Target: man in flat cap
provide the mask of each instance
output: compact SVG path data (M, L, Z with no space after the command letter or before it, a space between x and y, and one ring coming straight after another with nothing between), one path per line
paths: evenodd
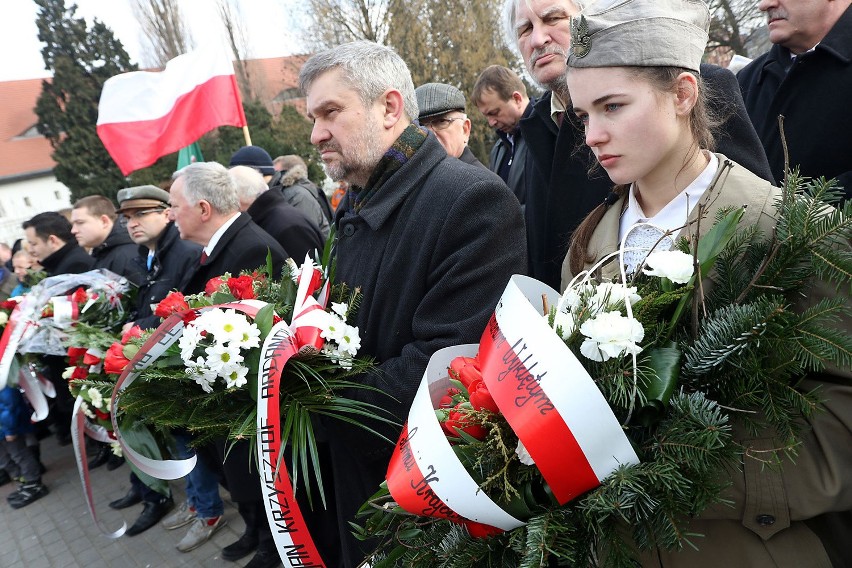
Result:
M415 89L419 111L418 121L420 125L432 131L446 150L448 155L469 164L485 167L474 155L468 146L471 128L471 122L465 113L465 98L461 91L452 85L440 83L427 83Z
M200 256L200 246L180 240L177 229L168 219L168 192L152 185L144 185L119 190L117 197L120 207L116 212L124 217L129 238L139 247L134 262L140 272L145 276L138 293L135 320L125 324L125 330L135 324L146 329L157 327L161 319L153 315L153 307L172 290L180 287L183 276L191 271L190 267L198 263ZM145 485L135 474L130 473L131 488L125 496L109 503L110 508L123 509L141 502L145 505L138 518L125 533L129 536L134 536L150 528L163 518L173 506L171 494L162 494Z

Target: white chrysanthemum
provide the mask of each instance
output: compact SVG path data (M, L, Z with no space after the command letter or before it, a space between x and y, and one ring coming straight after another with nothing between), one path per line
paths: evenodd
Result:
M625 353L630 354L638 354L643 349L637 344L644 338L644 330L641 324L637 320L623 316L618 311L600 313L583 323L580 329L581 333L588 338L582 344L580 350L583 355L594 361L605 361Z
M593 313L612 310L616 305L630 303L632 306L642 298L637 294L637 287L628 287L622 284L606 282L597 285L594 293L589 300L589 307Z
M321 329L321 337L330 341L340 342L346 330L347 326L343 320L339 318L330 315L327 319L328 323L326 327Z
M219 374L225 381L227 388L238 388L247 384L247 375L249 370L247 367L240 365L232 365L222 369Z
M348 309L348 305L345 303L341 303L331 302L331 310L341 318L345 319Z
M215 336L217 342L223 343L228 342L240 342L246 334L248 329L252 325L243 314L239 313L232 309L223 311L219 310L220 314L215 320L211 320L211 326L206 328L210 332Z
M240 336L232 340L232 344L239 349L247 349L260 347L260 331L256 324L246 321L246 324L241 331Z
M87 394L93 406L98 409L102 409L104 402L103 397L99 390L93 387L88 389Z
M66 367L65 371L62 374L62 378L66 380L70 380L73 373L76 368L76 366L72 366L70 367Z
M223 367L230 365L235 365L241 363L244 359L238 347L230 344L218 343L218 342L204 349L207 355L206 366L217 374Z
M648 255L645 261L646 267L643 271L646 275L667 278L675 283L684 284L688 282L694 273L694 260L692 256L676 249L668 251L655 251Z
M0 311L0 326L4 326L8 323L9 317L7 313L3 311Z
M121 446L117 441L113 441L110 445L112 453L116 456L120 458L123 457L123 450Z
M201 386L206 393L212 393L212 386L218 376L216 371L212 370L207 366L204 358L199 356L196 361L187 363L185 371L188 376Z
M193 321L191 325L196 326L199 330L210 333L215 333L218 329L222 327L225 316L225 311L217 308L214 308L203 311L198 318Z
M346 352L332 348L327 344L322 351L330 358L332 362L347 370L352 368L352 360Z
M181 357L185 363L191 362L193 358L195 349L202 338L202 330L196 326L191 324L186 326L178 342L181 352Z
M343 335L338 341L340 351L347 353L351 356L355 356L361 344L358 327L346 326Z
M554 320L554 330L558 329L563 340L568 340L575 330L577 325L574 316L570 313L568 313L557 311Z
M535 465L534 461L525 447L523 443L519 439L517 447L515 452L519 459L522 464L529 466Z
M86 402L81 402L81 406L80 407L84 414L91 419L96 419L96 416L89 406Z

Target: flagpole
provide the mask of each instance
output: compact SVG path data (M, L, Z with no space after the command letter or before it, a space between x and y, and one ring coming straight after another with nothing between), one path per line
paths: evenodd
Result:
M248 127L247 125L246 125L242 127L246 145L251 146L252 144Z

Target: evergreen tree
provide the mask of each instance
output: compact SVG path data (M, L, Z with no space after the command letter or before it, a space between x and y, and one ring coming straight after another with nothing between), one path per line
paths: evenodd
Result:
M53 72L53 80L42 82L42 92L36 104L37 124L38 131L49 139L54 150L52 156L57 165L54 170L57 179L70 189L72 201L91 194L99 194L115 199L117 190L129 184L110 157L97 135L98 102L104 82L114 75L136 69L121 43L107 26L96 20L90 29L84 18L75 18L76 4L66 8L65 0L35 0L39 8L37 22L39 39L45 44L42 53L46 69Z

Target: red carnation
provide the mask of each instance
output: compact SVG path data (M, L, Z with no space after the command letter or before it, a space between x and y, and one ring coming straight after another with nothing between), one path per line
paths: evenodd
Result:
M71 296L71 300L79 304L85 304L88 300L88 296L85 290L81 287L76 290Z
M228 288L235 299L239 300L252 299L256 298L253 288L253 282L251 277L247 275L243 275L235 278L229 278L227 281Z
M221 277L220 275L209 280L205 286L204 294L211 296L215 293L221 290L223 286L226 286L226 280Z
M19 303L13 300L6 300L1 303L0 304L0 308L11 311L15 309Z
M95 408L93 408L95 414L98 419L108 421L110 420L110 415L108 412L104 412L99 409Z
M121 374L130 361L123 355L123 344L116 342L108 350L104 359L104 372L108 374Z
M157 304L154 314L164 319L175 313L179 313L189 309L189 306L186 301L183 294L179 292L172 292Z

